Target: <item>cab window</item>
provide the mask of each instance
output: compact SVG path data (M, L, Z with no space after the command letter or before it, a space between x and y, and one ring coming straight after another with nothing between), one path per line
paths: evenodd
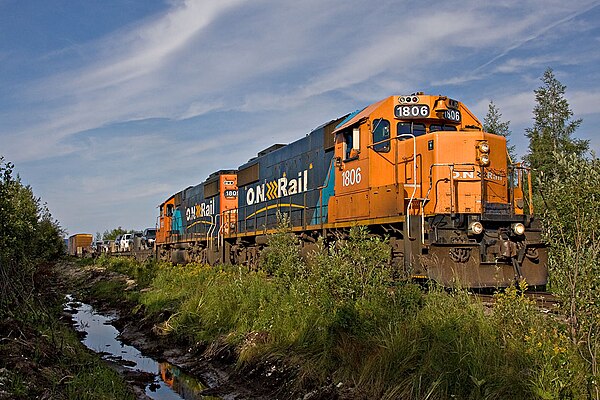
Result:
M407 136L401 138L400 135L412 134L416 137L426 134L426 129L424 124L419 123L405 122L399 122L397 125L397 135L399 136L398 140L405 140L411 138Z
M358 158L360 150L360 128L355 128L351 130L346 132L343 134L344 140L344 148L345 160L354 160Z
M353 141L352 134L351 132L347 132L345 133L344 134L344 145L345 159L349 159L352 149Z
M373 121L373 149L378 152L390 152L390 122L384 119L377 119Z
M173 216L173 212L174 206L170 204L168 205L167 206L167 212L166 216L168 217L172 217Z

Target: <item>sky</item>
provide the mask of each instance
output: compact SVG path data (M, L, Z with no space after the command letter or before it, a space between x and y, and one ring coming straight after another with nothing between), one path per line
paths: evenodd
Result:
M521 156L527 152L525 129L532 126L534 90L542 85L541 76L548 66L567 88L566 96L576 117L584 120L574 136L590 140L590 147L599 153L600 139L595 128L600 120L600 1L561 0L429 1L305 0L298 2L275 0L0 0L0 156L13 163L24 184L30 185L68 234L102 232L118 227L140 230L156 225L157 206L172 194L204 181L212 171L236 168L273 143L290 143L324 123L386 97L417 92L446 95L463 102L483 121L491 100L498 106L504 121L510 121L511 141Z

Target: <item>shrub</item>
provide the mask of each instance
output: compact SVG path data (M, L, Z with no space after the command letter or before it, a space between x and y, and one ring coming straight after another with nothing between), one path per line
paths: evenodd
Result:
M0 157L0 222L0 279L0 317L6 314L17 315L14 311L31 300L34 286L34 277L38 264L55 259L63 254L64 248L62 237L63 233L57 221L53 220L46 206L41 204L40 199L35 197L31 187L22 185L19 177L13 177L13 164Z

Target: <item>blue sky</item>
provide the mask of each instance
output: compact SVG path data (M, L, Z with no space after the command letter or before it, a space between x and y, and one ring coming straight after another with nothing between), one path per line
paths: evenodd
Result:
M133 230L155 225L158 204L171 194L202 181L216 169L236 168L268 145L293 141L321 124L390 95L422 92L447 95L462 101L483 120L490 100L496 102L505 120L511 120L512 140L521 156L528 149L523 130L532 125L533 90L541 85L540 78L547 66L553 68L558 79L568 87L566 96L577 117L584 120L575 136L590 140L592 149L600 150L600 141L595 128L600 122L600 1L511 0L483 1L360 1L188 0L84 0L0 0L0 154L13 163L24 182L30 184L69 233L96 232L120 226Z

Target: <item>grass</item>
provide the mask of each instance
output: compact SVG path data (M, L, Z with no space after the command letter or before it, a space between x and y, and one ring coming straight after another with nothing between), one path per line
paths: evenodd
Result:
M81 343L72 329L56 318L60 308L56 303L54 308L35 304L28 304L27 308L14 313L20 317L3 320L0 327L7 335L0 345L1 368L6 368L0 379L0 391L15 399L45 398L62 399L131 399L135 398L118 374L102 362L98 356L89 352Z
M357 398L445 399L449 398L472 399L576 399L589 397L580 355L565 334L566 327L563 322L543 315L514 288L497 295L497 304L491 312L463 291L448 292L434 287L427 292L409 283L398 283L387 267L389 248L384 240L369 235L365 230L354 229L346 239L329 245L320 242L319 251L305 262L295 250L295 238L283 229L271 238L268 251L264 253L261 268L257 271L238 266L173 265L161 263L148 266L120 265L111 268L144 277L149 287L137 298L149 314L158 315L168 310L168 318L161 324L162 332L191 342L224 343L236 348L238 367L253 366L265 360L281 360L294 369L299 387L339 382L352 389Z

